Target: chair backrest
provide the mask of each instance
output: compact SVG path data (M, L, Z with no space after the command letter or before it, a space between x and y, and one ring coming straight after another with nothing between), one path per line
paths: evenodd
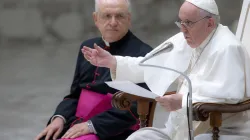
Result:
M249 55L250 53L250 0L244 0L242 7L242 8L239 21L238 24L237 30L236 33L237 38L241 41L246 48L248 52Z
M250 64L249 60L250 56L250 0L244 0L243 3L241 12L236 33L236 37L240 40L246 50L249 56L245 55L245 72L249 74L246 74L246 85L249 85L250 83L250 73L249 75L250 68ZM248 86L246 86L246 95L249 99L250 97L250 87Z

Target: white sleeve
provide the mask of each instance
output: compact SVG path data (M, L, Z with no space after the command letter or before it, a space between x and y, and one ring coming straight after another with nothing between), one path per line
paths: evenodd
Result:
M111 70L111 76L113 80L122 81L120 80L125 80L130 81L136 83L143 83L144 81L144 72L143 67L139 66L139 62L144 58L142 57L130 57L126 56L126 57L119 56L115 56L117 63L116 69L113 73Z
M66 119L61 115L55 115L51 118L51 122L57 117L61 118L62 120L63 118L64 123L66 123Z

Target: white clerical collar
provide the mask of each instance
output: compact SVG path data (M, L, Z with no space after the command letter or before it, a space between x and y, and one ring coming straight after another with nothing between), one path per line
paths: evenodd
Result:
M110 47L110 45L108 41L107 41L102 37L103 40L106 46L106 47Z

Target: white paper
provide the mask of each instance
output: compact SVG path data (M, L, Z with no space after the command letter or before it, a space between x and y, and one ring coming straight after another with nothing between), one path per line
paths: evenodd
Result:
M113 88L130 94L143 97L155 99L157 97L159 97L159 95L155 94L152 92L148 90L137 85L136 84L129 81L113 81L109 82L105 82L107 85Z

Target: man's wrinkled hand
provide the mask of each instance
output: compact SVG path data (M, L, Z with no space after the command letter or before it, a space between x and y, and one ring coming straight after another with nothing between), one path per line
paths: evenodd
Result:
M182 108L182 96L184 95L180 94L172 94L170 95L166 95L162 97L157 97L155 100L167 111L175 111Z
M53 140L56 140L62 131L63 130L64 122L62 118L58 117L56 118L41 132L35 139L35 140L39 140L43 137L46 136L45 139L45 140L49 140L53 135Z
M82 123L76 124L69 129L64 135L62 138L69 138L73 139L71 138L76 138L80 136L86 135L90 133L88 127L88 126L86 122Z
M109 68L111 69L115 67L116 65L116 61L115 57L114 57L107 51L98 46L99 45L94 44L94 49L90 48L86 46L83 47L82 50L81 50L86 60L90 62L91 64L96 66Z

